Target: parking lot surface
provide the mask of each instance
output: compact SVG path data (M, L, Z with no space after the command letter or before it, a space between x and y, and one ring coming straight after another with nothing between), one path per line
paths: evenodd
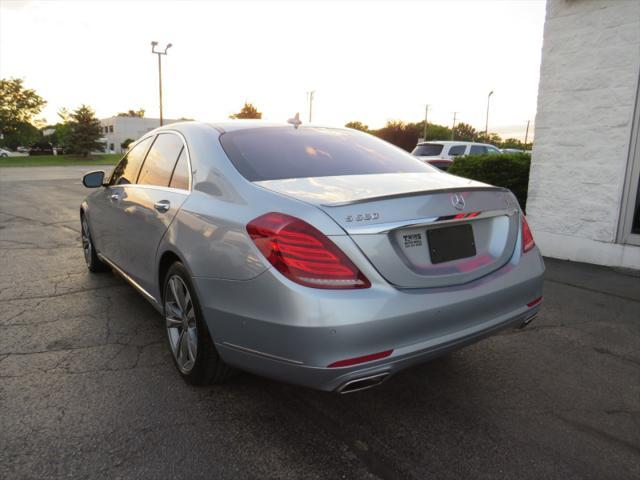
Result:
M375 389L344 396L312 391L240 373L224 385L196 388L183 383L174 369L158 313L131 287L112 273L91 275L85 267L80 241L78 208L87 192L79 182L83 167L36 168L0 168L0 478L278 478L289 479L564 478L640 478L640 277L636 273L548 259L543 314L526 329L505 332L425 365L407 370Z

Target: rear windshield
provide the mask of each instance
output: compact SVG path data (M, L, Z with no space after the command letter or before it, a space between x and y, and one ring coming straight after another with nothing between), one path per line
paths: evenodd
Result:
M418 156L435 156L440 155L443 149L443 145L441 144L429 143L431 144L423 144L419 145L413 150L412 154Z
M402 150L370 135L355 131L327 128L303 127L296 129L292 127L261 127L223 133L220 138L221 143L230 160L242 175L250 181L257 181L297 178L389 173L422 172L432 172L433 168L426 165Z

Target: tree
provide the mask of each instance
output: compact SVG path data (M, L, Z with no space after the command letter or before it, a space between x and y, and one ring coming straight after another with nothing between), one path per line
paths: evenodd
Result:
M370 131L368 125L366 125L359 121L351 121L345 124L345 128L349 128L365 132L366 132Z
M71 131L69 137L69 148L72 153L80 154L85 157L91 152L96 150L100 150L104 148L104 143L99 141L102 136L101 126L92 109L86 105L82 105L70 115L71 119L70 123Z
M451 137L451 130L449 127L433 123L429 123L427 130L427 136L425 140L427 141L440 140L438 141L449 140ZM424 133L424 121L419 121L416 125L420 138L421 138Z
M128 138L120 144L121 149L123 150L127 150L130 144L134 142L136 140L129 138Z
M498 146L502 144L502 139L499 135L495 133L491 133L487 136L484 135L484 133L480 133L477 138L476 141L482 143L486 143Z
M407 123L397 120L392 120L387 122L383 128L369 132L382 139L408 151L412 151L416 146L419 136L417 125L414 123Z
M0 79L0 131L5 137L2 143L12 148L22 145L29 145L40 137L34 133L33 117L39 113L47 102L33 90L24 88L22 79L11 78L9 79Z
M261 119L262 115L253 104L245 102L242 108L238 113L230 115L229 118L234 119Z
M473 141L477 138L478 133L475 128L470 125L463 122L461 122L455 125L454 132L454 139L461 141Z
M145 113L145 109L141 108L137 110L134 110L131 109L126 112L121 112L116 115L119 117L132 117L143 118Z
M506 138L500 145L501 148L505 148L520 149L524 150L525 148L524 144L520 140L513 138Z

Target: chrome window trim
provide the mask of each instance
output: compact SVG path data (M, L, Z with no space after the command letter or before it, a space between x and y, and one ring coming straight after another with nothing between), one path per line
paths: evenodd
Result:
M120 185L114 185L109 188L115 188L117 187L122 188L133 187L145 189L158 190L187 195L191 193L189 190L180 189L171 187L165 187L153 185L143 184L124 184Z
M121 276L132 286L142 294L147 300L156 305L159 305L159 302L148 292L119 267L117 265L102 254L98 252L97 254L100 260L109 265L113 269Z
M346 228L349 233L358 235L385 234L401 228L417 228L431 226L435 226L466 222L482 219L490 218L504 215L511 216L518 214L518 209L514 208L507 210L491 210L480 212L475 217L459 218L449 218L438 220L442 217L427 217L409 220L362 226L347 226ZM467 214L473 212L466 212Z

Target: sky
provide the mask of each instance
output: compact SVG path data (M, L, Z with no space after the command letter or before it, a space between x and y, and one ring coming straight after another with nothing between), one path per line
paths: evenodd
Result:
M158 117L158 81L157 56L151 54L150 41L174 44L163 61L164 118L186 117L204 121L221 121L240 109L246 100L255 104L267 120L284 121L299 111L302 121L308 121L307 91L314 90L313 123L339 126L355 119L377 129L388 120L419 121L424 119L425 105L430 103L429 122L451 125L455 111L458 119L484 131L488 92L495 91L491 99L489 129L505 136L523 137L527 121L535 118L545 7L544 0L488 1L266 1L125 1L121 0L31 1L0 0L0 78L20 77L49 102L40 116L55 124L59 108L75 109L82 103L92 107L100 119L131 109L145 108L147 117Z

